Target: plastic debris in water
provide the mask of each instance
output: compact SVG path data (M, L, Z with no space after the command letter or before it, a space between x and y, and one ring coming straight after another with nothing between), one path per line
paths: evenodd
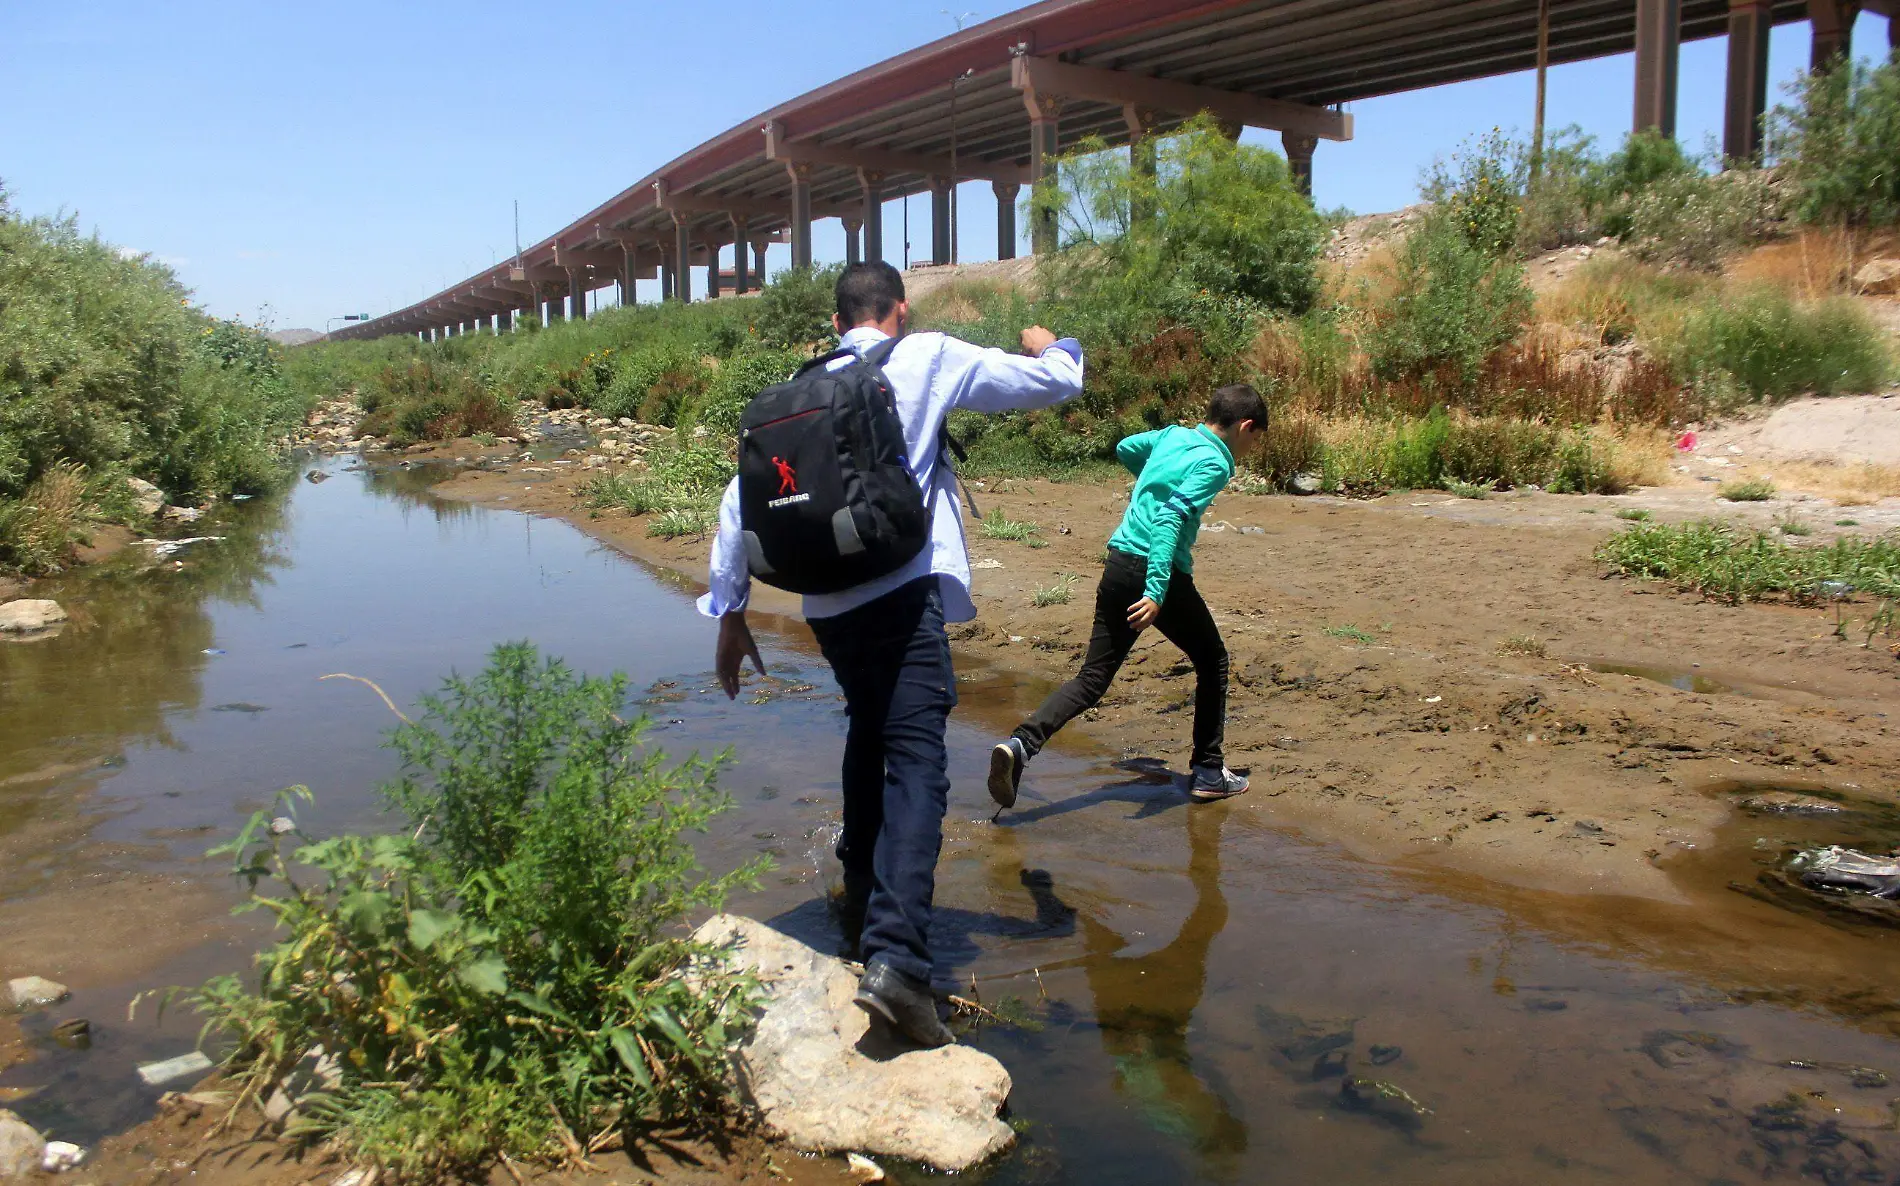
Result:
M201 653L212 656L221 656L227 653L223 648L205 648Z
M1836 845L1798 852L1788 862L1787 869L1809 887L1834 891L1864 893L1883 899L1900 898L1900 861L1892 857L1876 857Z
M215 1063L200 1051L193 1051L186 1054L158 1062L139 1065L137 1069L138 1076L149 1085L156 1086L181 1078L210 1071Z
M863 1182L873 1182L885 1180L886 1174L879 1165L867 1157L855 1152L847 1152L846 1158L849 1169L857 1180Z

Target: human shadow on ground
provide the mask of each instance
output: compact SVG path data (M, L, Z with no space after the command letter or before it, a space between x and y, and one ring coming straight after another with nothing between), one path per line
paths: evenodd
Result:
M1038 822L1106 803L1121 802L1136 805L1136 810L1130 818L1139 820L1151 818L1188 804L1184 779L1171 771L1165 762L1155 758L1137 757L1115 761L1113 765L1136 776L1132 779L1105 784L1093 790L1061 800L1041 802L1035 806L1011 811L997 820L1000 825L1014 827Z

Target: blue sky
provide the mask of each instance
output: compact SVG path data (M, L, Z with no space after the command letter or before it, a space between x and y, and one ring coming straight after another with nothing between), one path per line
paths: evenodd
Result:
M520 200L522 242L538 241L681 151L802 91L951 31L940 5L907 0L849 8L803 0L700 0L691 6L646 0L295 5L269 1L0 0L0 180L20 212L71 215L109 241L165 258L213 313L321 329L332 315L397 309L487 266L513 249L512 202ZM1533 79L1525 73L1356 104L1356 140L1319 146L1315 199L1365 213L1412 202L1421 168L1476 130L1530 125ZM1616 141L1628 127L1634 65L1626 55L1552 70L1549 119ZM1717 38L1682 47L1679 134L1692 149L1720 131L1725 42ZM960 242L965 260L994 256L994 207L986 183L965 186ZM1808 62L1806 26L1776 29L1769 64L1777 88ZM1854 32L1858 57L1886 52L1886 19L1864 13ZM830 222L817 224L814 247L821 259L842 256L841 232ZM927 200L912 199L914 254L929 255ZM900 206L887 210L886 252L901 255ZM773 247L772 268L784 266L786 247ZM977 7L978 20L1008 10Z

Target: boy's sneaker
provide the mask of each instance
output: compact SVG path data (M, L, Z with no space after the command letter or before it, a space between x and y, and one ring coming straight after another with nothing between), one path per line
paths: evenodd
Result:
M1189 790L1190 797L1196 801L1209 802L1230 798L1246 792L1251 784L1246 777L1230 770L1223 765L1194 766L1191 776Z
M1028 757L1020 739L1013 736L993 747L988 782L989 793L999 808L1011 808L1016 801L1022 773Z

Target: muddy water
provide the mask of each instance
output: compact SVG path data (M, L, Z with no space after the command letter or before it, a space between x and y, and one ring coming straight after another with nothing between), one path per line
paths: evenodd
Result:
M1683 875L1692 892L1759 910L1730 940L1787 945L1787 976L1733 975L1659 915L1600 901L1554 903L1362 864L1269 824L1264 798L1190 809L1155 760L1130 762L1082 736L1066 738L1032 766L1020 807L993 824L981 774L985 745L1047 690L995 669L963 670L935 939L944 980L1029 1013L1037 1028L984 1027L968 1037L1011 1067L1023 1147L973 1178L1009 1183L1312 1180L1420 1182L1886 1180L1900 1172L1890 1101L1900 1095L1900 1043L1888 1034L1899 965L1887 940L1740 898L1724 884L1742 875L1715 854ZM373 784L393 767L376 741L393 718L367 687L321 675L359 674L407 704L451 667L474 669L495 640L527 637L591 670L624 669L647 688L659 743L673 750L736 748L725 783L737 801L706 846L707 863L725 867L762 850L778 859L760 892L735 905L822 944L835 941L819 903L837 814L833 770L844 724L835 691L803 628L783 622L769 644L774 679L730 703L707 688L711 633L681 589L558 524L430 500L424 474L338 472L320 485L300 483L285 505L248 505L169 566L125 562L54 591L79 619L57 640L0 649L0 923L53 908L41 951L92 943L112 917L137 917L165 941L136 959L96 961L63 1015L90 1016L98 1036L89 1051L65 1050L45 1038L51 1015L28 1022L37 1057L0 1075L0 1087L36 1090L12 1107L79 1140L138 1119L156 1093L135 1085L132 1063L189 1047L190 1020L124 1019L132 992L237 966L257 936L218 919L232 895L198 853L279 787L302 782L316 791L315 828L376 825ZM169 919L87 879L117 871L193 889ZM1819 990L1813 967L1839 968L1840 994ZM8 974L39 970L8 949Z

